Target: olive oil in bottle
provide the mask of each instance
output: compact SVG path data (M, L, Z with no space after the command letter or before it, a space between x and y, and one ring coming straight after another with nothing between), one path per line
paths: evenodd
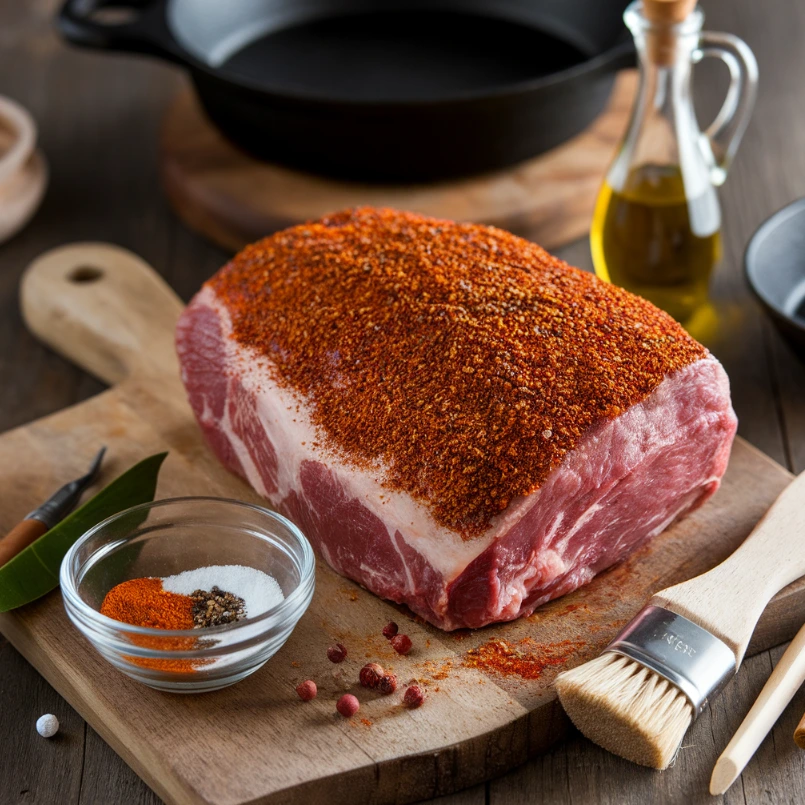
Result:
M595 269L598 276L648 299L682 322L707 301L710 275L720 256L720 218L708 193L700 199L687 197L680 169L674 165L645 164L631 169L621 190L614 190L607 181L600 192L591 229L591 244Z
M709 280L720 257L721 212L716 188L724 181L753 107L758 68L749 48L733 35L702 32L703 14L694 0L634 0L624 12L624 21L634 37L639 66L639 81L629 126L609 168L598 197L591 229L591 248L597 276L651 300L690 329L698 327L712 305L708 300ZM710 126L701 132L693 109L692 66L706 57L718 57L730 65L731 83L725 103Z

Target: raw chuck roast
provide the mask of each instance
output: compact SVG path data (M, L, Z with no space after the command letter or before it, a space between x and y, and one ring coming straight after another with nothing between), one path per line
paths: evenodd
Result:
M726 466L736 426L726 375L720 363L667 315L646 301L565 264L536 245L493 228L432 219L391 210L363 208L283 231L246 248L204 285L180 318L176 336L183 378L197 420L218 458L297 524L331 567L382 597L401 602L440 628L477 627L531 613L537 606L586 583L715 493Z

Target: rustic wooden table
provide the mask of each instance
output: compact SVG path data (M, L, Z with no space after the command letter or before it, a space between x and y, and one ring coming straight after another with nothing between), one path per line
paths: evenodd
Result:
M78 239L111 241L137 252L161 272L185 299L227 256L187 231L169 210L158 185L155 142L163 110L182 79L170 68L143 60L73 51L61 43L51 27L55 0L0 0L0 92L20 100L36 117L52 172L50 191L37 218L24 232L0 248L0 429L11 428L100 392L102 386L37 343L26 331L18 312L17 289L21 271L39 252ZM752 46L760 63L761 82L758 106L730 179L722 191L726 253L713 288L720 314L720 328L707 341L729 372L742 435L795 473L805 469L805 363L799 361L768 324L749 295L742 276L742 256L749 234L773 211L805 192L805 5L788 0L703 0L709 29L734 31ZM579 736L503 778L438 801L444 805L514 805L518 803L703 803L712 800L706 792L712 765L782 653L782 647L747 660L739 676L690 731L675 767L661 774L638 768L605 753ZM0 803L156 803L160 801L20 656L0 637ZM805 803L805 755L791 741L794 726L805 710L805 690L797 696L741 778L723 798L724 803ZM723 89L724 79L715 66L697 68L698 99L706 115ZM37 735L33 724L40 713L55 712L62 725L59 737L48 742ZM584 267L590 264L586 242L566 247L561 256Z

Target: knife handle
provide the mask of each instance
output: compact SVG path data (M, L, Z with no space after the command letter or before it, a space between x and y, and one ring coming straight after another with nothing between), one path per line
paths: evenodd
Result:
M48 529L46 524L36 519L25 519L12 529L4 538L0 539L0 568L21 551L45 533Z

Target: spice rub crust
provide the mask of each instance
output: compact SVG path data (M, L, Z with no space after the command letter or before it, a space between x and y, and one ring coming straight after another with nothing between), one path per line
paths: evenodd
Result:
M295 391L308 403L322 443L349 464L378 472L386 488L408 493L428 508L435 521L469 539L484 532L492 519L517 498L534 492L588 430L602 420L615 418L653 392L666 376L708 354L672 318L648 302L553 257L537 245L495 228L435 219L388 209L358 208L285 230L245 248L207 283L230 312L235 340L267 356L278 383Z

